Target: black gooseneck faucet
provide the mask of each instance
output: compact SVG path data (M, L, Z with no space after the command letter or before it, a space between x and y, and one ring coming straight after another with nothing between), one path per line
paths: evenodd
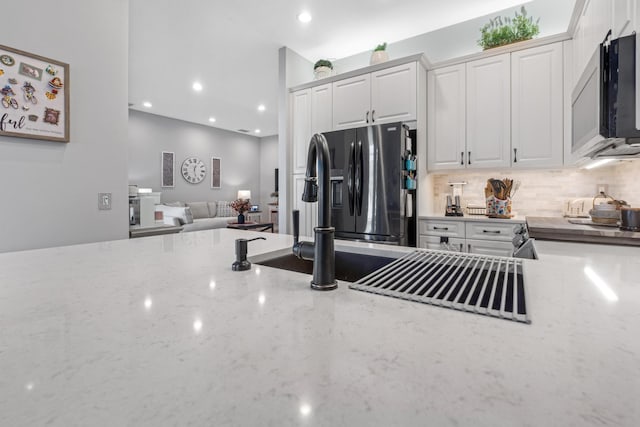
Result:
M293 210L294 244L292 250L299 259L314 260L313 273L313 278L311 282L311 288L315 290L332 290L337 288L337 283L335 279L335 253L334 240L335 228L331 227L330 212L331 195L330 190L330 155L327 141L322 134L316 134L311 137L308 154L305 185L302 197L303 202L319 202L318 213L318 226L314 228L315 239L313 243L299 241L299 211ZM320 187L320 197L318 197L318 187Z

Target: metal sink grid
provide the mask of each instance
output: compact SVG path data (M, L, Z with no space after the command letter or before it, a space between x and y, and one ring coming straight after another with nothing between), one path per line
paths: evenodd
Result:
M501 257L417 249L348 286L352 289L469 312L491 316L523 323L532 323L527 311L522 261L518 259Z

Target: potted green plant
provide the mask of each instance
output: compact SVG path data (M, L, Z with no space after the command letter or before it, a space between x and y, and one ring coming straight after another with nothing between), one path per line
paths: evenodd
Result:
M388 61L389 59L388 53L386 51L387 43L385 42L383 43L378 45L373 51L371 56L370 63L372 65Z
M496 17L480 29L481 33L481 39L477 42L484 50L517 42L531 39L535 36L539 34L539 18L534 22L533 17L528 17L525 7L521 6L521 13L515 12L515 18L505 17Z
M333 65L332 65L331 61L324 59L320 59L315 63L314 68L314 74L316 79L324 78L330 76L333 69Z

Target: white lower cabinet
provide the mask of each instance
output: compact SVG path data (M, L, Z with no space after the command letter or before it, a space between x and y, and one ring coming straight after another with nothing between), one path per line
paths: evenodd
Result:
M487 240L466 239L466 251L470 253L484 255L488 255L510 257L513 255L514 249L512 242L506 242Z
M466 243L464 238L446 238L439 236L434 236L420 235L419 240L419 248L442 250L447 250L461 252L466 252Z
M466 222L465 235L467 239L501 241L511 242L517 230L522 226L521 223L506 223L502 222L498 223L488 221L486 222L474 222Z
M419 219L419 234L418 243L420 248L456 251L487 255L511 257L514 250L512 240L518 230L525 224L521 221L485 221L469 220L464 217L460 218L443 218L431 217Z
M431 219L427 220L420 220L419 227L419 234L424 235L448 237L456 237L464 239L465 235L465 229L464 222L460 221L443 220L435 219Z

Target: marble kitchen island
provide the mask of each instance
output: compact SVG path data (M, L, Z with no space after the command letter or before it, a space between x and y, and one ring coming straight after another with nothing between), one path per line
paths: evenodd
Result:
M343 281L336 292L320 292L309 290L310 276L256 265L248 272L231 272L235 238L267 237L249 244L249 256L291 247L292 236L222 229L21 252L0 254L0 390L1 426L163 426L167 425L264 426L636 426L640 417L640 248L549 242L538 243L539 261L524 261L532 324L523 324L350 290Z

